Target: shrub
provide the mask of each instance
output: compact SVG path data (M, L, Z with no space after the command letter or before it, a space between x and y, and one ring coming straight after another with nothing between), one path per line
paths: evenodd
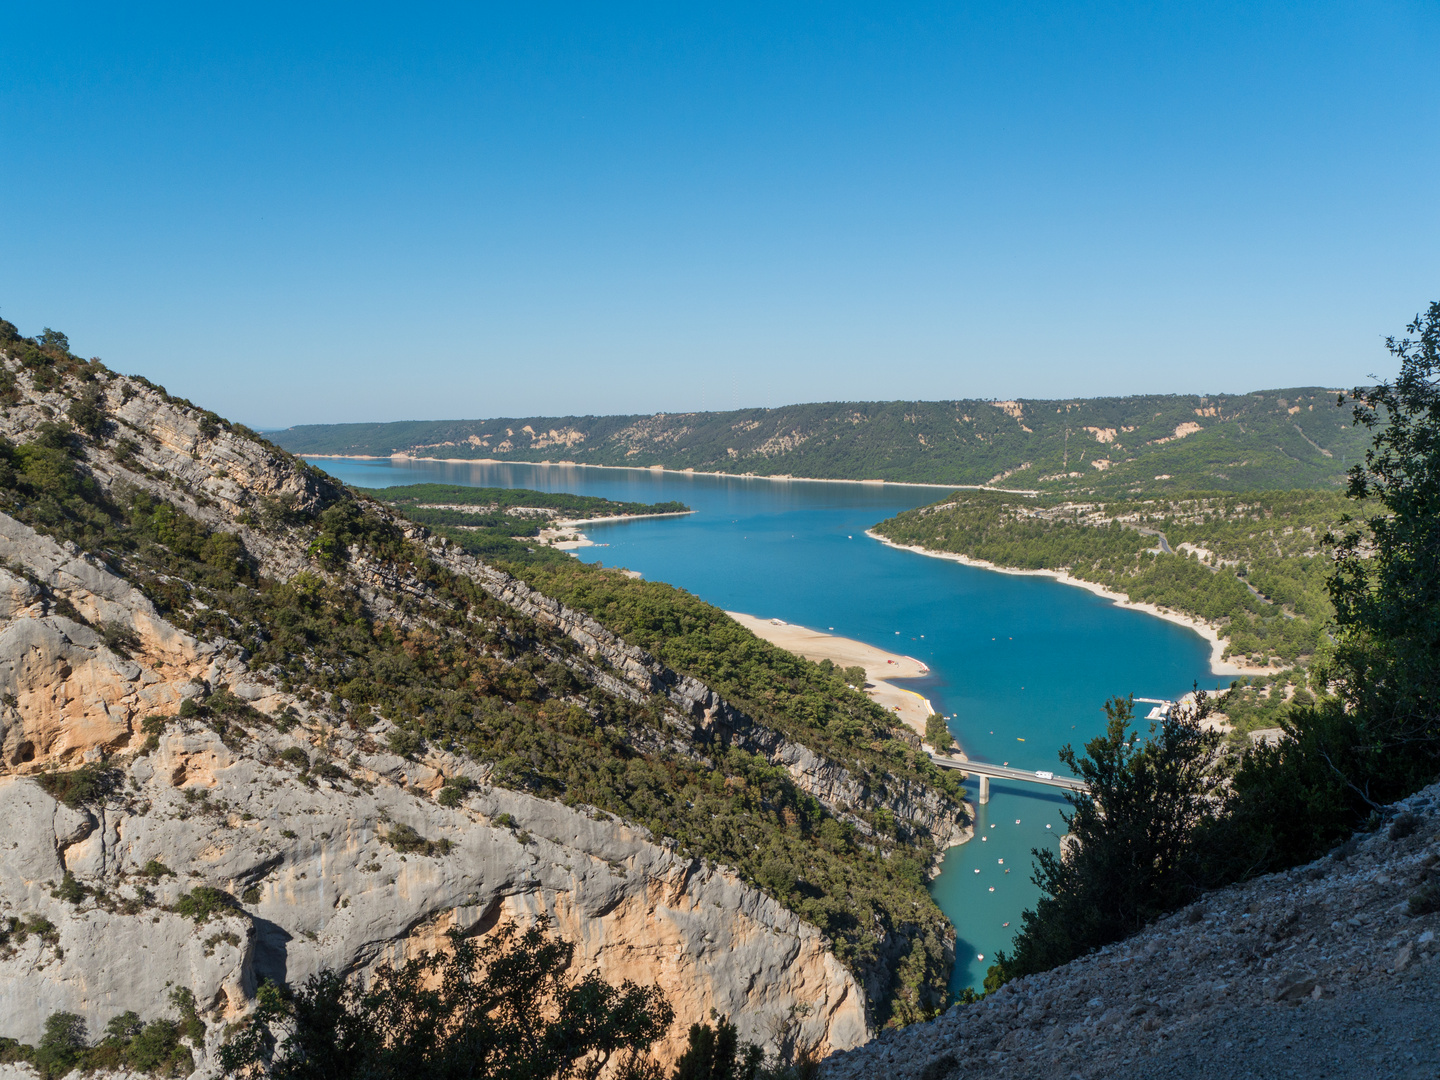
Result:
M124 658L129 658L132 650L139 648L140 644L139 636L134 629L122 623L116 622L105 622L100 625L101 636L105 644L111 651Z
M242 892L241 897L242 902L248 905L253 905L258 904L261 900L261 892L258 887L253 885L248 887Z
M459 806L463 799L474 787L474 782L467 776L452 776L446 780L437 797L439 804L448 808L453 808Z
M58 801L73 809L85 803L96 801L114 790L118 775L116 771L97 764L88 764L72 771L49 771L39 775L36 780L45 791Z
M402 757L411 758L421 748L421 737L416 731L404 729L396 729L388 734L387 742L392 752Z
M59 886L52 892L52 896L72 904L79 904L89 892L90 890L80 884L71 871L66 870Z
M160 860L151 858L143 867L141 873L147 877L153 879L157 879L164 876L174 877L176 873Z
M1196 832L1220 813L1219 779L1211 765L1220 734L1201 730L1200 721L1210 711L1208 698L1200 692L1195 710L1151 725L1151 735L1142 743L1132 726L1132 701L1117 698L1106 704L1107 734L1087 743L1082 757L1068 745L1061 750L1060 759L1087 782L1087 792L1066 794L1074 809L1066 822L1078 845L1064 859L1050 849L1034 850L1042 895L1034 910L1025 911L1013 958L999 961L1006 978L1045 970L1137 931L1157 915L1190 902L1198 893Z
M1440 911L1440 883L1430 883L1422 887L1410 896L1408 900L1408 908L1411 915L1416 917Z
M407 854L414 853L427 856L444 855L448 854L454 845L451 841L444 839L433 841L427 839L411 826L403 824L395 824L382 835L382 840L399 852Z
M92 387L71 403L67 410L67 417L75 428L94 438L98 438L103 434L108 422L102 406L103 397L98 387Z
M176 913L200 923L206 922L212 917L234 909L233 899L221 890L206 886L197 886L188 893L180 895L172 908Z
M280 760L295 766L302 773L307 772L311 765L311 758L304 750L298 747L289 747L280 753Z
M1388 832L1388 838L1392 841L1397 841L1408 837L1416 832L1420 824L1419 816L1411 812L1404 812L1393 821Z

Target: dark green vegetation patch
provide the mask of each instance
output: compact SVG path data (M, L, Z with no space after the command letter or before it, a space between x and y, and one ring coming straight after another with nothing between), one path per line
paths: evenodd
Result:
M688 513L689 506L676 500L652 504L611 500L599 497L534 491L525 489L478 488L428 483L375 489L359 489L360 493L398 508L410 520L423 524L480 558L518 563L562 561L565 557L560 551L533 542L542 530L564 520Z

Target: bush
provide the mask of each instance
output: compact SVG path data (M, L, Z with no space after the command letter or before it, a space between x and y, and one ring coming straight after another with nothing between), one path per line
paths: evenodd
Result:
M307 772L311 765L311 758L304 750L298 747L288 747L278 755L281 760L294 766L302 773Z
M387 742L392 752L402 757L411 758L421 749L421 737L416 731L404 729L397 729L390 732L387 738Z
M113 790L118 778L118 772L98 764L88 764L72 771L49 771L39 775L36 780L45 791L58 801L73 809L102 798Z
M1440 883L1431 883L1422 887L1410 896L1408 900L1408 909L1410 914L1416 917L1434 913L1440 910Z
M458 807L465 797L474 787L474 783L468 776L454 776L447 779L437 796L437 801L440 805L450 808Z
M157 879L164 876L174 877L176 873L160 860L151 858L143 867L141 873L147 877L153 879Z
M54 897L73 904L79 904L89 892L90 890L80 884L71 871L66 870L61 883L52 893Z
M211 917L232 911L235 907L233 899L221 890L206 886L197 886L188 893L180 895L172 908L176 913L200 923L208 921Z
M427 839L411 826L397 823L382 835L382 840L399 852L407 854L413 853L428 856L447 855L454 846L451 841L444 839L433 841Z

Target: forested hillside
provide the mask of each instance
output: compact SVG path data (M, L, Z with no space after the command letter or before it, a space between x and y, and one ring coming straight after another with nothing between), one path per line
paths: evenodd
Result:
M1334 564L1324 547L1324 537L1338 530L1343 516L1363 509L1340 494L1311 491L1191 494L1172 498L1134 498L1085 503L983 492L958 491L940 503L905 512L875 526L875 531L893 542L963 555L1007 567L1064 571L1127 596L1131 601L1153 603L1217 625L1228 644L1225 653L1263 664L1272 658L1290 663L1312 656L1324 641L1323 629L1335 614L1325 586Z
M1367 443L1336 403L1335 392L1313 387L1216 396L1160 395L1061 400L823 403L725 412L596 417L544 417L300 426L274 434L276 442L301 455L390 456L560 462L839 479L864 479L1099 492L1338 488Z

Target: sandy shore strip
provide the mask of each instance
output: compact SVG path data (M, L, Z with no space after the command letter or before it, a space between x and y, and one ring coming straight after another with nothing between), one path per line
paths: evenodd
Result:
M872 699L923 736L927 719L934 711L928 699L915 692L891 685L890 679L917 678L929 674L928 666L913 658L889 652L861 642L773 619L764 619L743 613L726 612L732 618L764 640L812 661L829 660L841 667L861 666L866 670L867 685L864 690Z
M584 533L579 531L579 526L616 522L624 522L649 519L687 516L696 512L693 510L646 514L622 515L576 519L561 519L542 529L536 538L543 544L568 551L584 547L597 546ZM557 541L556 537L564 535L575 535L577 539Z
M1140 611L1190 629L1206 639L1211 648L1210 667L1217 677L1275 673L1285 669L1281 667L1263 667L1224 659L1225 640L1221 637L1216 627L1199 619L1148 603L1131 602L1125 595L1074 577L1063 571L1009 568L955 553L936 551L919 546L898 544L868 529L866 535L890 547L930 557L953 561L972 567L1011 575L1049 577L1061 583L1083 588L1124 608Z

